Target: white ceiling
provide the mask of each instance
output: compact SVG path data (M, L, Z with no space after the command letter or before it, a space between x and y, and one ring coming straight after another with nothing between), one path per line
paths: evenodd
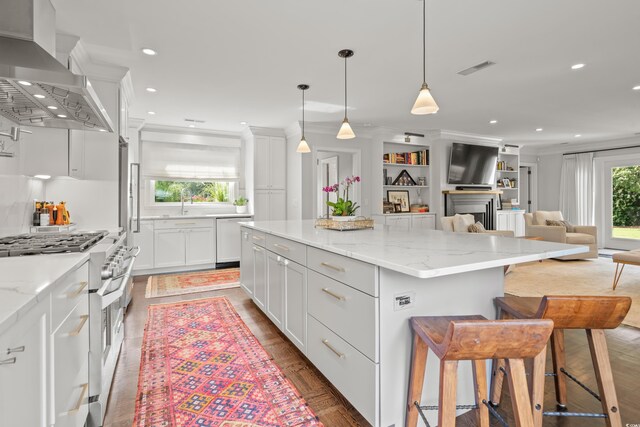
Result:
M428 4L428 82L441 108L438 115L414 116L409 112L421 84L421 1L414 0L55 0L58 30L80 36L94 60L130 67L136 96L131 116L146 118L148 123L185 126L184 118L203 120L202 128L239 132L243 120L254 126L284 128L300 118L300 93L295 87L300 83L309 83L308 102L343 105L343 61L336 54L342 48L353 48L355 55L349 62L349 115L352 123L412 130L445 129L504 138L504 142L542 144L579 141L573 134L581 134L580 142L628 136L640 131L640 92L630 89L640 83L640 2L636 0L536 0L431 0ZM334 124L337 132L343 112L308 112L307 121ZM488 59L498 64L465 78L456 72ZM155 48L160 54L152 57L141 54L141 47ZM582 70L570 70L574 63L586 63ZM149 86L159 90L154 95L144 90Z

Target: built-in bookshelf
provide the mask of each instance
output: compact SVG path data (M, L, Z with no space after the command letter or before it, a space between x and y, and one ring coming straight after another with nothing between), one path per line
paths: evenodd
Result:
M418 144L411 142L391 142L385 141L383 145L382 156L382 194L383 214L398 214L384 210L389 208L388 201L388 191L405 190L409 192L409 204L427 206L431 203L430 190L431 179L430 174L430 167L429 146L425 144ZM415 215L417 207L413 206Z
M496 189L503 191L501 202L503 208L507 208L517 207L519 203L519 150L516 148L507 148L499 150L496 173ZM516 203L512 204L513 199Z

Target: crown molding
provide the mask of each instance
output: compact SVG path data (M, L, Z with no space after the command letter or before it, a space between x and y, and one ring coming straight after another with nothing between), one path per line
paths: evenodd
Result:
M606 149L613 148L624 148L628 146L631 147L640 144L640 136L634 135L635 136L607 140L579 143L559 144L540 147L536 150L531 152L531 154L539 155L552 155L559 154L561 155L567 153L585 151Z
M504 142L502 138L491 136L474 134L461 132L452 130L440 129L439 132L439 137L443 139L448 139L466 142L473 142L489 144L498 145L502 144Z
M260 127L254 126L249 126L250 131L254 135L267 136L284 137L285 133L283 129L271 128Z
M237 139L241 139L241 134L237 132L216 131L214 130L198 129L174 126L154 124L144 124L140 130L143 131L182 135L229 138Z

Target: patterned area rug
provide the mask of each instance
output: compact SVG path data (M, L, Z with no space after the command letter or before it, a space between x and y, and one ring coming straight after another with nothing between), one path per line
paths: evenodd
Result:
M623 323L640 329L640 267L632 266L626 266L616 290L612 290L612 283L615 270L615 265L610 258L600 258L595 260L564 261L552 260L545 260L541 263L537 262L520 264L515 267L510 274L505 275L505 292L517 296L572 295L615 295L628 296L632 298L631 308Z
M173 426L178 427L241 427L322 426L298 392L272 360L238 315L226 297L150 306L143 341L134 426L139 427Z
M201 292L239 287L240 272L239 268L227 268L229 269L212 270L197 272L151 276L149 277L145 294L146 298L150 298L171 296Z

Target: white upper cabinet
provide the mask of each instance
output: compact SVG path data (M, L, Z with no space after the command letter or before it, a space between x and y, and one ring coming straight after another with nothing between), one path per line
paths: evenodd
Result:
M255 142L254 177L256 189L279 189L284 190L286 187L286 141L284 137L262 136L255 136Z
M68 141L69 134L67 129L60 129L37 127L32 127L28 129L34 134L22 134L20 141L21 158L23 159L22 170L22 174L30 176L39 175L62 176L67 176L69 173Z

